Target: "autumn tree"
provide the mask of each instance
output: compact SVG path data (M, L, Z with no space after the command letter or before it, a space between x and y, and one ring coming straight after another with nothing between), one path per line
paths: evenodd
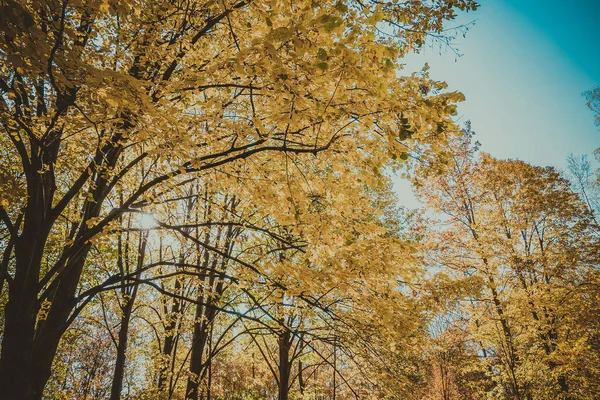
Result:
M2 283L7 282L0 365L0 390L7 399L40 399L61 339L88 299L81 293L93 294L81 278L88 274L95 239L114 230L123 214L152 208L154 200L192 177L218 168L233 171L254 159L266 164L277 153L304 158L341 153L345 162L368 177L391 158L403 159L413 140L423 140L433 152L440 147L430 132L445 123L460 95L439 92L444 86L424 75L396 78L399 57L423 44L428 34L442 32L444 20L453 18L457 9L475 9L474 1L446 1L433 3L323 2L169 2L123 1L91 2L71 1L4 1L0 19L0 108L2 127L1 209L3 262ZM276 189L262 186L263 194ZM370 166L362 159L368 153Z
M553 168L533 166L518 160L498 160L485 153L479 155L472 141L472 133L467 127L462 136L451 141L454 158L450 163L437 164L442 172L423 181L419 191L422 197L433 210L444 214L443 228L432 233L429 262L441 269L437 283L449 286L456 280L461 281L466 289L460 308L470 318L468 339L473 349L482 356L481 371L488 374L498 385L490 390L495 396L514 399L545 398L577 399L590 398L596 389L589 385L590 377L597 373L596 323L594 300L597 296L597 237L592 216L582 199L572 190L568 181Z

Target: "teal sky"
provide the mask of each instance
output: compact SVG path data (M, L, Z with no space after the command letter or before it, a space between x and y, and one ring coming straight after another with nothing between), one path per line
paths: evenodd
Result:
M480 10L462 16L455 24L476 21L463 39L462 34L453 44L463 56L457 57L454 52L436 45L406 59L406 71L419 70L426 61L431 66L430 73L434 79L447 81L451 90L459 90L465 94L467 100L458 107L459 121L471 120L478 140L482 143L482 150L500 158L516 158L538 165L553 165L561 169L566 167L566 158L570 153L579 154L591 153L600 146L600 131L594 125L592 112L587 109L582 93L600 84L600 0L482 0ZM407 184L399 181L396 187L403 203L414 206Z

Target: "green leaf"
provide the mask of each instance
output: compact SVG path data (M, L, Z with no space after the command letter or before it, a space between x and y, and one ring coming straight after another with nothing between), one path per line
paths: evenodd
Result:
M317 52L317 58L324 61L328 59L328 55L326 50L322 48L319 48Z
M348 11L348 9L347 5L342 2L337 2L335 5L335 9L339 11L344 13Z
M316 64L317 67L322 70L325 71L328 69L328 63L326 62L320 62Z

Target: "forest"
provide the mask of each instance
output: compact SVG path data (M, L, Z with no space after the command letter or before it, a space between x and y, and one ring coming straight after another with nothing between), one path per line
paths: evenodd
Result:
M0 0L0 400L348 400L352 399L427 400L591 400L600 398L600 175L593 155L570 155L565 169L494 157L477 139L477 126L456 116L465 96L432 76L427 64L415 72L404 69L404 58L435 42L449 46L469 28L451 24L485 6L471 0ZM395 175L409 180L421 206L403 207L392 184ZM590 118L600 128L600 85L582 94Z

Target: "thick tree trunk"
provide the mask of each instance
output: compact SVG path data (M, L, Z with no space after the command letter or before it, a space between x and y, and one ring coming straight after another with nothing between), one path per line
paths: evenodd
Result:
M186 400L197 400L198 396L201 377L206 364L203 360L204 351L208 340L210 340L210 332L209 325L212 324L215 314L215 309L209 304L205 307L198 303L195 317L197 322L194 328L193 340L190 358L190 365L189 370L191 375L188 379L186 389Z
M5 323L2 344L2 351L0 361L0 392L4 400L28 400L40 397L35 392L33 380L33 369L32 350L36 315L35 294L31 296L31 289L20 283L14 282L11 288L13 295L9 296L9 300L5 308Z
M8 300L5 307L4 326L0 359L0 393L2 398L6 400L28 400L41 398L41 393L43 386L36 385L34 351L35 329L37 316L39 308L38 301L38 278L41 267L45 244L49 233L48 224L45 214L46 209L41 187L43 183L36 180L35 184L28 187L29 202L25 213L23 230L19 238L14 237L15 245L15 275L13 280L9 282Z
M287 329L280 333L278 338L279 356L279 391L278 400L288 400L289 394L289 384L291 368L290 358L291 340L290 332Z

